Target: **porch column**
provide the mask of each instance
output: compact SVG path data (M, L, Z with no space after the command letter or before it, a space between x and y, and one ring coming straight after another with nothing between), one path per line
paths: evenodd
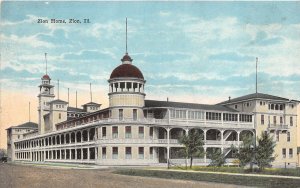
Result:
M223 111L221 114L221 121L223 127Z
M98 147L95 147L95 160L99 159L98 158Z
M190 135L189 134L189 129L187 128L185 129L186 133L186 136Z
M237 135L238 147L240 146L240 131L237 131Z
M46 161L46 151L44 149L43 154L43 160Z
M169 136L170 132L170 128L167 128L167 161L169 161L170 155L170 134Z
M223 148L224 142L224 138L223 133L224 135L224 130L221 130L221 144Z
M170 124L170 120L171 114L170 113L170 109L169 108L167 109L168 113L168 124ZM148 111L147 112L148 114Z
M224 142L225 144L223 133L224 135L224 130L221 130L221 152L223 155L224 151Z

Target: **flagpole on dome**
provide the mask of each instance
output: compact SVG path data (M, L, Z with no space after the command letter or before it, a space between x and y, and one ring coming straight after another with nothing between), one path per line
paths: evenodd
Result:
M45 58L46 70L46 76L47 74L47 53L45 53Z
M128 43L127 34L127 16L126 18L126 54L128 54L128 46L127 41Z

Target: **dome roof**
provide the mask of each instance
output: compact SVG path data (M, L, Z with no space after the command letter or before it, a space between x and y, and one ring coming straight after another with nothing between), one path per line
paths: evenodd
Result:
M49 75L45 74L42 78L43 80L48 79L46 80L50 80L50 79Z
M122 64L114 69L110 76L110 79L124 77L128 77L144 79L142 72L135 66L131 64ZM124 58L126 55L122 58L124 59ZM131 59L130 56L129 58Z

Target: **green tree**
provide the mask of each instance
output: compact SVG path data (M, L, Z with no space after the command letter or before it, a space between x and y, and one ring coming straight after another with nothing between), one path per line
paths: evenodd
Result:
M8 156L7 155L7 150L5 149L0 149L0 158Z
M190 159L190 168L192 168L192 164L194 156L195 157L202 157L204 153L203 145L204 145L203 137L203 133L202 135L199 130L191 129L188 135L184 135L180 137L179 142L179 143L184 145L183 153L185 157Z
M239 149L232 148L239 151L238 152L236 155L236 156L240 162L240 166L244 167L244 166L248 165L246 164L252 164L254 161L255 151L255 140L253 136L249 134L246 134L243 138L242 136L242 141L243 141ZM252 167L252 165L251 165L251 169Z
M265 167L270 166L271 162L272 162L275 160L276 156L274 156L274 149L276 145L275 141L273 139L268 132L262 132L260 138L257 138L257 142L258 144L256 148L255 157L256 162L259 168L259 170L263 171Z
M208 158L211 159L211 162L209 166L220 167L224 165L226 161L225 156L221 151L221 149L217 148L213 148L211 153L210 151L208 154Z

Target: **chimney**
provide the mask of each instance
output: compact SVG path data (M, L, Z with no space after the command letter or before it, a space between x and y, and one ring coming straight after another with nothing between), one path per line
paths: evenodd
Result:
M167 102L169 102L169 98L167 96Z
M228 101L232 100L231 99L231 96L230 95Z

